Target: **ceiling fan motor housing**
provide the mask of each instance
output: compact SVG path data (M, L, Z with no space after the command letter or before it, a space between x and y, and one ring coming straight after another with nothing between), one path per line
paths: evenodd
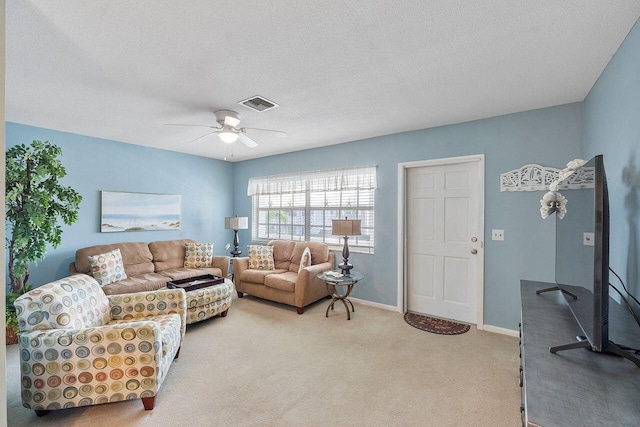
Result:
M224 128L225 124L230 125L234 127L240 122L240 114L234 111L230 110L218 110L214 112L216 117L216 121ZM235 122L234 126L229 123L227 118L232 119L232 123Z

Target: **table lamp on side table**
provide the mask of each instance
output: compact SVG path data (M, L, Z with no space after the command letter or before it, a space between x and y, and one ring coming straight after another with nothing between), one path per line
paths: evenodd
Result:
M342 253L343 259L343 263L338 266L341 270L341 273L348 276L350 271L354 266L348 262L349 253L348 242L349 236L356 236L361 235L361 220L350 220L345 217L345 219L336 219L332 220L332 235L336 235L343 236L344 240L344 244Z
M233 257L239 257L242 253L239 249L239 245L238 230L248 229L248 217L241 217L235 216L233 217L225 217L225 229L233 229L235 234L233 243L234 245L234 250L230 252Z

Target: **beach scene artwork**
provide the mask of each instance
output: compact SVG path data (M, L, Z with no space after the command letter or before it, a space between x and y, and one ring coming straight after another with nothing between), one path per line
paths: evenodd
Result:
M176 195L101 191L102 207L100 232L148 231L159 230L179 230L181 226L181 195Z

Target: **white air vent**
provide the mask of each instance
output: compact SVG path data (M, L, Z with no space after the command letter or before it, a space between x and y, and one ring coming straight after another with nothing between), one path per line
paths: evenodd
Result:
M278 107L278 104L268 100L265 98L257 95L238 102L240 104L250 109L258 112L262 112L268 110Z

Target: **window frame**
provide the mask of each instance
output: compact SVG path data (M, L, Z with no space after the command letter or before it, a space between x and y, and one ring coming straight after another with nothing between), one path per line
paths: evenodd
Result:
M362 236L350 236L349 243L350 252L373 254L375 245L375 209L376 167L360 167L323 171L302 172L295 174L253 178L249 182L248 195L252 197L252 211L251 232L252 242L265 243L271 240L282 239L300 241L322 242L327 244L331 250L343 250L343 237L331 235L331 220L346 217L362 220ZM312 194L323 193L324 206L312 205ZM327 202L327 197L332 193L338 193L338 205ZM321 211L322 224L314 223L311 215ZM320 238L311 235L312 229L321 227ZM275 216L278 220L276 225L270 222ZM361 244L368 239L372 242L369 244ZM288 219L286 223L282 222L283 218ZM277 191L283 187L286 191ZM279 200L274 205L274 198ZM290 199L283 203L283 198ZM344 174L347 178L341 180ZM345 198L345 193L351 193ZM295 227L299 227L296 234Z

